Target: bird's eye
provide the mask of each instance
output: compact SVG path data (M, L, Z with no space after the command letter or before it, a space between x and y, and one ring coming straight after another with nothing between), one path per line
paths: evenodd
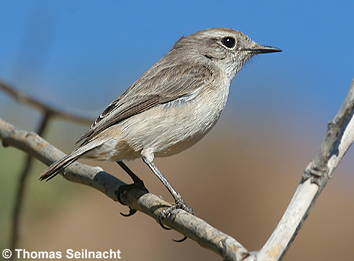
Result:
M221 42L222 42L223 45L228 48L232 48L234 47L236 42L234 38L232 37L224 37Z

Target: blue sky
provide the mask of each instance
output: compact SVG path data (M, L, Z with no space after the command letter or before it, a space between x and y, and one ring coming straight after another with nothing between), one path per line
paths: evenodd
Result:
M353 15L354 1L172 1L120 1L116 0L94 1L75 0L55 1L46 1L2 1L1 7L0 26L2 37L0 44L0 78L31 94L59 107L93 116L99 112L172 47L173 43L180 37L208 27L230 27L244 32L260 43L280 47L285 52L259 56L248 64L233 83L229 107L239 106L240 110L270 110L270 115L280 111L293 113L301 118L313 114L328 121L337 110L346 93L354 74L354 20ZM0 95L0 103L5 100Z

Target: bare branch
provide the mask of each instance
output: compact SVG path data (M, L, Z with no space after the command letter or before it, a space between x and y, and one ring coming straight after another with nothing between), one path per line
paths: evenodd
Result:
M0 81L0 89L13 98L18 102L24 104L26 104L36 109L41 111L46 114L60 118L61 118L65 120L83 124L90 124L93 120L93 119L80 116L70 113L65 112L61 110L55 108L32 97L18 90L12 86L4 82Z
M316 199L332 176L334 171L354 140L354 82L342 107L335 117L333 121L329 123L326 136L321 145L320 151L313 161L311 161L305 170L301 181L284 215L268 240L259 252L248 252L238 241L218 230L199 218L179 209L174 220L163 220L164 225L169 226L196 241L202 246L212 250L220 255L226 260L259 260L272 261L281 259L288 249L300 229ZM126 184L97 167L91 167L77 162L66 168L63 176L68 180L94 187L115 201L119 199L125 204L134 209L141 211L157 220L162 210L171 205L154 195L137 188L129 190L119 195L119 188ZM34 133L18 130L8 123L0 119L0 138L5 146L9 145L25 151L48 165L64 156L62 152ZM49 110L49 115L57 113ZM22 99L20 94L18 99Z
M226 260L254 260L249 253L238 241L213 227L201 219L182 210L177 210L175 220L163 220L163 223L197 242L202 246L216 252ZM34 133L16 129L10 124L0 119L0 138L5 146L12 146L29 153L47 165L63 157L65 154ZM94 167L76 162L67 167L63 175L67 180L87 185L92 187L100 191L116 202L118 199L118 191L121 186L126 184L98 167ZM138 188L134 188L124 193L124 196L120 195L120 199L128 206L138 210L158 220L161 211L171 205L154 194L148 193Z
M89 124L93 119L86 118L62 111L46 104L16 89L12 86L4 82L0 81L0 89L13 98L18 102L28 105L36 109L41 111L42 117L40 124L37 129L37 133L42 137L44 131L48 125L50 120L55 117L61 118L65 120L83 124ZM33 159L31 155L32 154L28 154L25 161L25 164L19 176L14 207L12 217L11 235L10 244L10 249L15 249L19 238L19 226L20 216L22 211L23 199L28 174L29 174L32 168Z
M310 162L305 171L302 179L285 213L281 219L278 225L266 243L257 255L257 260L268 261L279 260L285 253L296 236L307 216L316 199L327 183L332 176L334 171L354 140L354 79L351 88L345 101L340 110L335 117L333 121L328 124L328 128L326 136L321 145L320 151L313 161Z
M11 234L10 243L10 249L15 250L17 246L19 239L19 229L20 219L23 208L22 209L23 204L26 186L27 178L32 168L33 164L33 158L31 154L27 154L26 157L24 166L19 176L14 205L12 216ZM45 113L42 117L36 132L42 137L47 128L51 116ZM14 258L14 256L11 257Z

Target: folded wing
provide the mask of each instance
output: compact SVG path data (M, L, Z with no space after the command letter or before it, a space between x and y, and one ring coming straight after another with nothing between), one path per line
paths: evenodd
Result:
M201 65L180 64L167 67L160 62L153 67L148 71L136 82L117 99L111 103L95 121L87 132L77 141L86 144L91 140L99 133L111 126L119 123L133 116L143 112L160 104L165 104L184 97L193 96L200 90L212 81L212 72L208 67Z

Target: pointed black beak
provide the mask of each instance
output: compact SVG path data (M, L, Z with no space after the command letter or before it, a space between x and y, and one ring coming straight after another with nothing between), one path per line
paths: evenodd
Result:
M281 52L282 52L282 50L278 48L270 46L266 46L258 45L252 48L245 48L240 50L245 51L249 51L256 54L266 53Z

